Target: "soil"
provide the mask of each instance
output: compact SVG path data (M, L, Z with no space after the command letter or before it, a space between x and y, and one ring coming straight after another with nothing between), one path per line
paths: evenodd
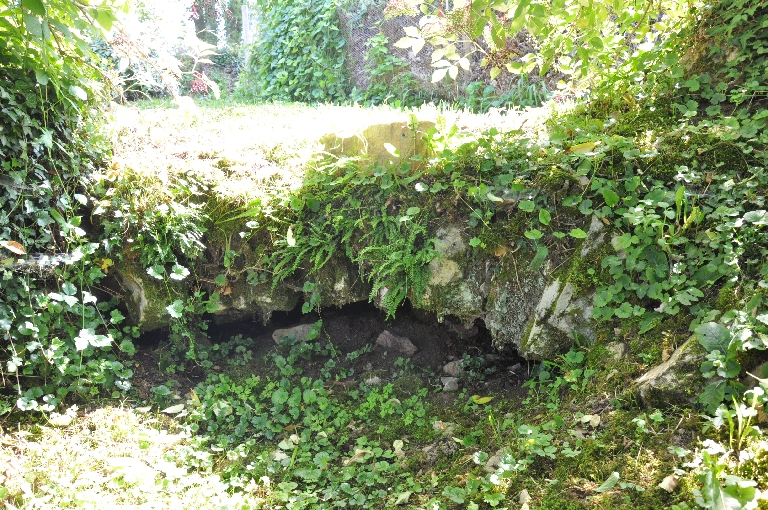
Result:
M275 312L267 325L255 320L218 325L212 319L206 335L213 344L229 341L235 335L253 339L251 360L234 366L219 363L209 370L233 375L272 374L276 368L265 355L278 348L272 337L273 330L324 320L321 341L330 342L339 353L335 358L338 368L346 369L349 379L338 384L345 384L377 377L384 383L391 382L405 374L420 379L414 383L436 390L442 387L443 367L449 362L470 357L469 365L459 377L459 387L468 393L512 397L526 392L520 385L526 380L532 366L513 351L501 352L492 347L490 334L480 320L468 327L449 316L440 324L434 315L405 306L392 318L371 304L362 302L338 308L323 309L321 316L315 313L302 315L300 307L290 313ZM162 385L168 386L179 396L185 395L206 378L206 371L195 365L182 372L170 374L161 368L162 355L168 349L168 331L159 330L145 335L139 339L137 352L133 359L134 383L141 400L152 399L152 388ZM419 350L411 356L376 346L376 339L385 330L397 336L408 338ZM317 355L308 360L299 359L299 367L303 376L318 377L328 358ZM439 403L447 403L455 398L457 392L439 392L436 397Z

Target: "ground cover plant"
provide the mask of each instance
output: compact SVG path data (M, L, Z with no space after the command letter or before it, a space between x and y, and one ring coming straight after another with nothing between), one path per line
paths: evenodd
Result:
M4 55L0 91L5 117L3 147L2 314L5 389L2 498L17 507L58 507L103 502L176 506L181 491L194 491L197 506L316 508L337 506L439 508L759 508L766 488L762 357L766 336L765 190L762 13L758 2L744 2L715 6L678 36L608 71L586 102L551 103L548 115L515 130L459 131L444 113L423 133L432 149L428 164L417 158L393 166L369 165L357 157L306 156L316 152L311 135L283 145L274 139L245 140L228 155L185 138L204 128L241 130L250 123L248 107L116 113L145 117L114 125L117 156L107 164L107 139L97 136L87 77L67 68L31 72L54 47L43 26L62 31L72 16L110 25L109 11L31 2L19 11L21 23L3 23L4 34L33 50ZM576 337L570 350L536 365L517 367L525 391L494 395L486 391L483 361L461 352L467 370L462 393L442 392L437 373L398 359L383 374L354 364L369 354L369 343L345 352L326 333L332 323L313 278L334 255L358 264L375 291L390 290L379 303L389 316L403 314L406 297L417 308L433 257L436 218L444 213L467 219L467 242L480 253L504 252L511 238L534 267L555 253L569 258L591 217L613 229L615 248L565 275L571 284L596 289L593 317L599 327L594 343ZM231 283L272 284L298 275L307 298L303 308L315 326L310 342L287 341L254 357L258 343L240 335L205 344L206 318ZM125 316L105 284L117 265L136 267L163 285L169 336L154 362L167 381L145 388L132 386L137 326L123 327ZM695 399L657 409L643 406L631 382L691 336L705 352L700 372L708 382ZM152 172L119 153L165 151L173 140L173 152L161 163L147 160ZM52 443L81 461L69 466L68 480L51 479L63 459L44 446ZM307 113L322 122L323 107L289 105L289 114ZM607 345L619 337L629 353L613 358ZM255 107L256 117L280 111L279 104ZM95 410L106 398L115 410ZM181 390L184 373L197 378ZM105 441L121 449L105 453Z

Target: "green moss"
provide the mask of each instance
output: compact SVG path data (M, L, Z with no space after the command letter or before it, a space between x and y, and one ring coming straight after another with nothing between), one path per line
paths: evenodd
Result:
M607 268L602 267L602 260L607 256L614 254L614 250L610 243L603 243L588 252L586 256L580 257L580 249L577 249L568 265L562 269L560 274L555 275L565 282L571 283L576 288L577 294L602 286L610 285L612 281L612 277Z

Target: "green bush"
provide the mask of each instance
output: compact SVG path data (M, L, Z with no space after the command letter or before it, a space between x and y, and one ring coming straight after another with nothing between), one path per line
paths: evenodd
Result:
M347 97L349 82L345 65L345 40L339 29L335 2L331 0L316 2L308 0L292 0L285 2L275 2L268 0L259 3L259 20L256 42L252 45L245 72L241 76L238 90L240 95L247 99L256 99L311 102L340 101Z
M112 301L98 302L96 286L106 275L108 264L104 245L89 238L89 210L93 203L86 197L109 147L97 128L102 95L98 85L97 56L90 51L88 42L68 29L76 25L91 26L95 20L101 28L108 29L114 17L107 8L86 9L67 2L30 1L8 7L0 18L0 38L6 43L0 51L0 270L0 358L6 383L13 386L12 398L19 409L53 409L59 400L72 393L85 395L98 393L101 385L128 389L131 372L117 358L112 346L119 344L122 351L133 352L130 336L135 330L120 331L117 325L124 319Z

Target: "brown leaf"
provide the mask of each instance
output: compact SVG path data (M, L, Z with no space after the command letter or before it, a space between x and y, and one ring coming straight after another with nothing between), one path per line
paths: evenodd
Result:
M13 253L19 255L24 255L27 253L24 248L20 243L13 241L0 241L0 246L4 247Z
M675 474L665 477L664 479L658 486L663 489L670 493L674 491L678 485L679 479Z

